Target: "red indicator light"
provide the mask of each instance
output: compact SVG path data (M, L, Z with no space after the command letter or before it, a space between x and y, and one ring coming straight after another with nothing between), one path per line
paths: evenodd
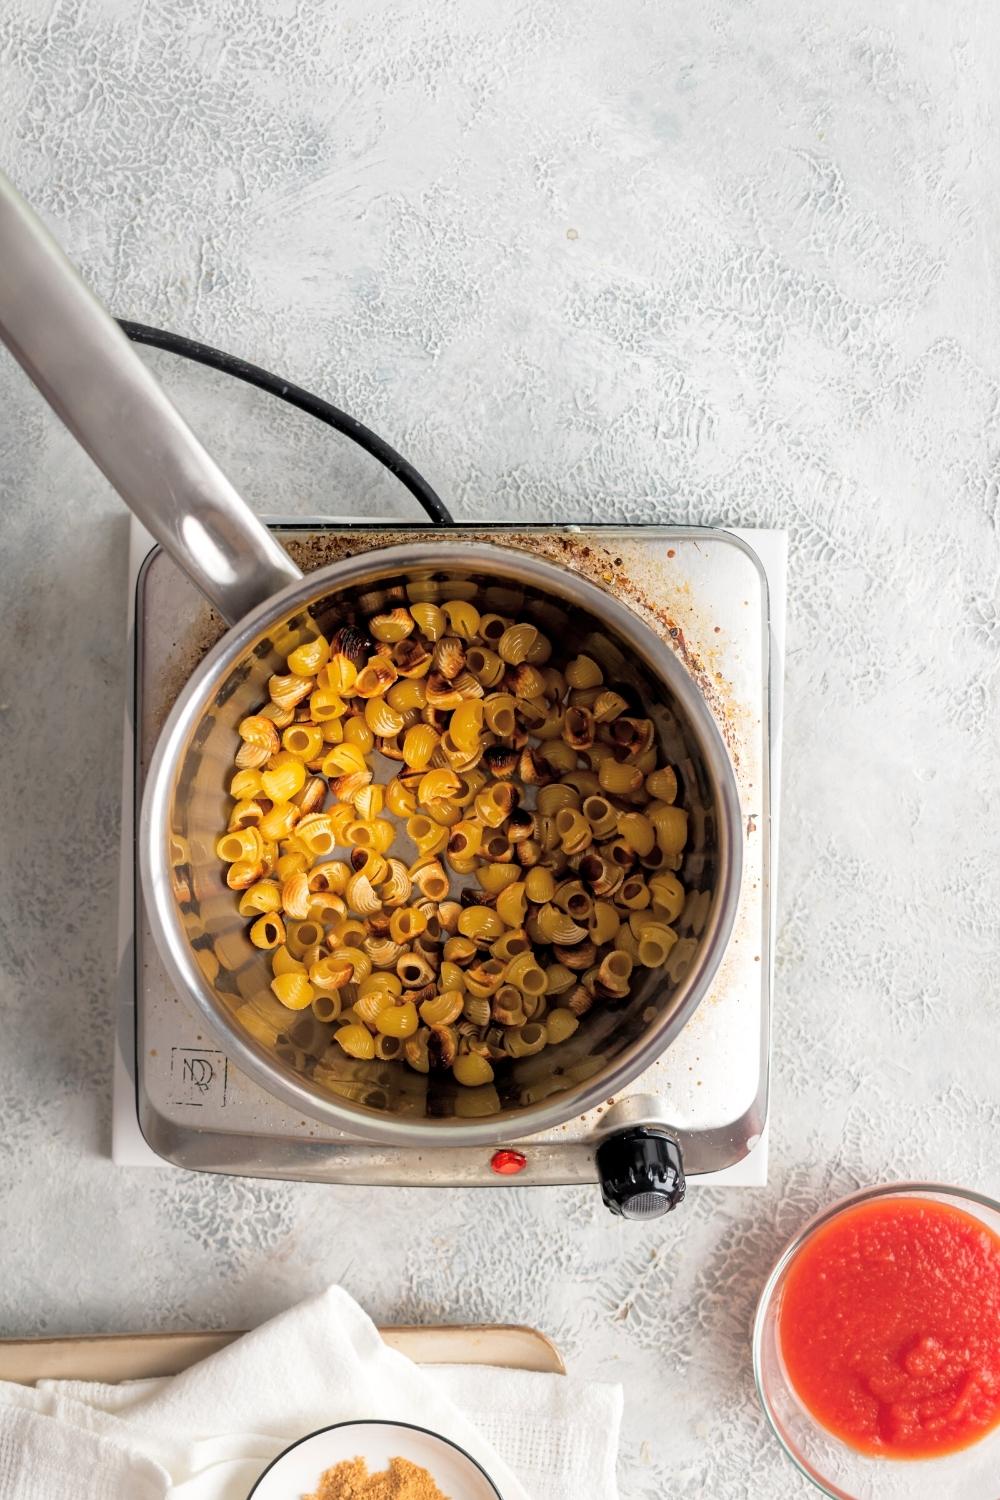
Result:
M500 1175L515 1175L521 1172L527 1164L527 1157L520 1152L508 1149L502 1149L495 1152L491 1159L490 1164L493 1171Z

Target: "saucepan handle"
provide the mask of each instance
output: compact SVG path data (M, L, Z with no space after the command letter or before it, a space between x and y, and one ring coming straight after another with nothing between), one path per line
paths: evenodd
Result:
M112 318L93 295L36 215L8 180L0 172L0 337L67 427L94 460L129 507L230 624L302 575L287 553L257 519L187 425Z

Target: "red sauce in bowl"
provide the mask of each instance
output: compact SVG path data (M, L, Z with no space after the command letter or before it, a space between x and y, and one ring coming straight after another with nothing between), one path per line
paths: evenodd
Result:
M916 1458L942 1455L969 1446L1000 1423L1000 1238L971 1215L940 1201L901 1197L861 1204L840 1213L808 1239L789 1265L778 1311L778 1338L787 1375L801 1402L819 1423L857 1451L887 1457Z

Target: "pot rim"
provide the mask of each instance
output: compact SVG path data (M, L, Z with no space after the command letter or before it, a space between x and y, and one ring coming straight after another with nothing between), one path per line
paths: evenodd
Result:
M138 828L143 900L160 957L180 994L189 996L229 1057L267 1092L316 1121L373 1142L396 1146L488 1146L531 1135L562 1125L620 1092L670 1045L705 996L718 969L735 922L742 876L741 812L735 776L722 736L706 701L671 648L627 605L575 570L531 553L491 543L443 540L437 543L397 544L371 548L307 574L263 602L231 628L203 658L175 702L161 730L147 772ZM647 669L678 699L695 732L716 791L719 876L715 899L697 962L678 987L675 1007L586 1082L547 1100L476 1119L418 1120L381 1112L313 1090L276 1060L228 1014L196 963L173 896L167 852L170 807L177 766L222 677L267 629L326 595L362 581L374 584L395 572L442 571L448 547L448 567L496 574L584 607L638 653Z

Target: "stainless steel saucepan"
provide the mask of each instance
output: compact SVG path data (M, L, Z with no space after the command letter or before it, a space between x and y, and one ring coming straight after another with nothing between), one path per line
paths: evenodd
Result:
M670 1044L707 992L733 927L741 875L740 811L734 774L718 728L701 694L671 648L619 599L573 571L516 549L470 542L443 531L439 544L378 547L304 576L237 494L27 205L0 176L0 337L131 508L232 626L196 669L165 724L149 771L139 830L143 892L153 934L177 991L196 1006L228 1055L264 1088L305 1114L354 1135L397 1146L494 1144L555 1127L618 1093ZM448 1079L415 1074L400 1063L356 1062L332 1048L319 1067L295 1041L295 1016L288 1016L292 1045L275 1045L273 1027L255 1022L271 1003L269 958L251 945L214 851L231 806L227 794L240 720L268 699L267 682L294 644L318 628L329 631L414 594L474 589L477 603L528 618L574 651L583 648L642 697L669 761L681 765L691 837L681 878L704 896L667 973L649 972L623 1007L592 1010L569 1042L515 1062L492 1088L465 1091Z

